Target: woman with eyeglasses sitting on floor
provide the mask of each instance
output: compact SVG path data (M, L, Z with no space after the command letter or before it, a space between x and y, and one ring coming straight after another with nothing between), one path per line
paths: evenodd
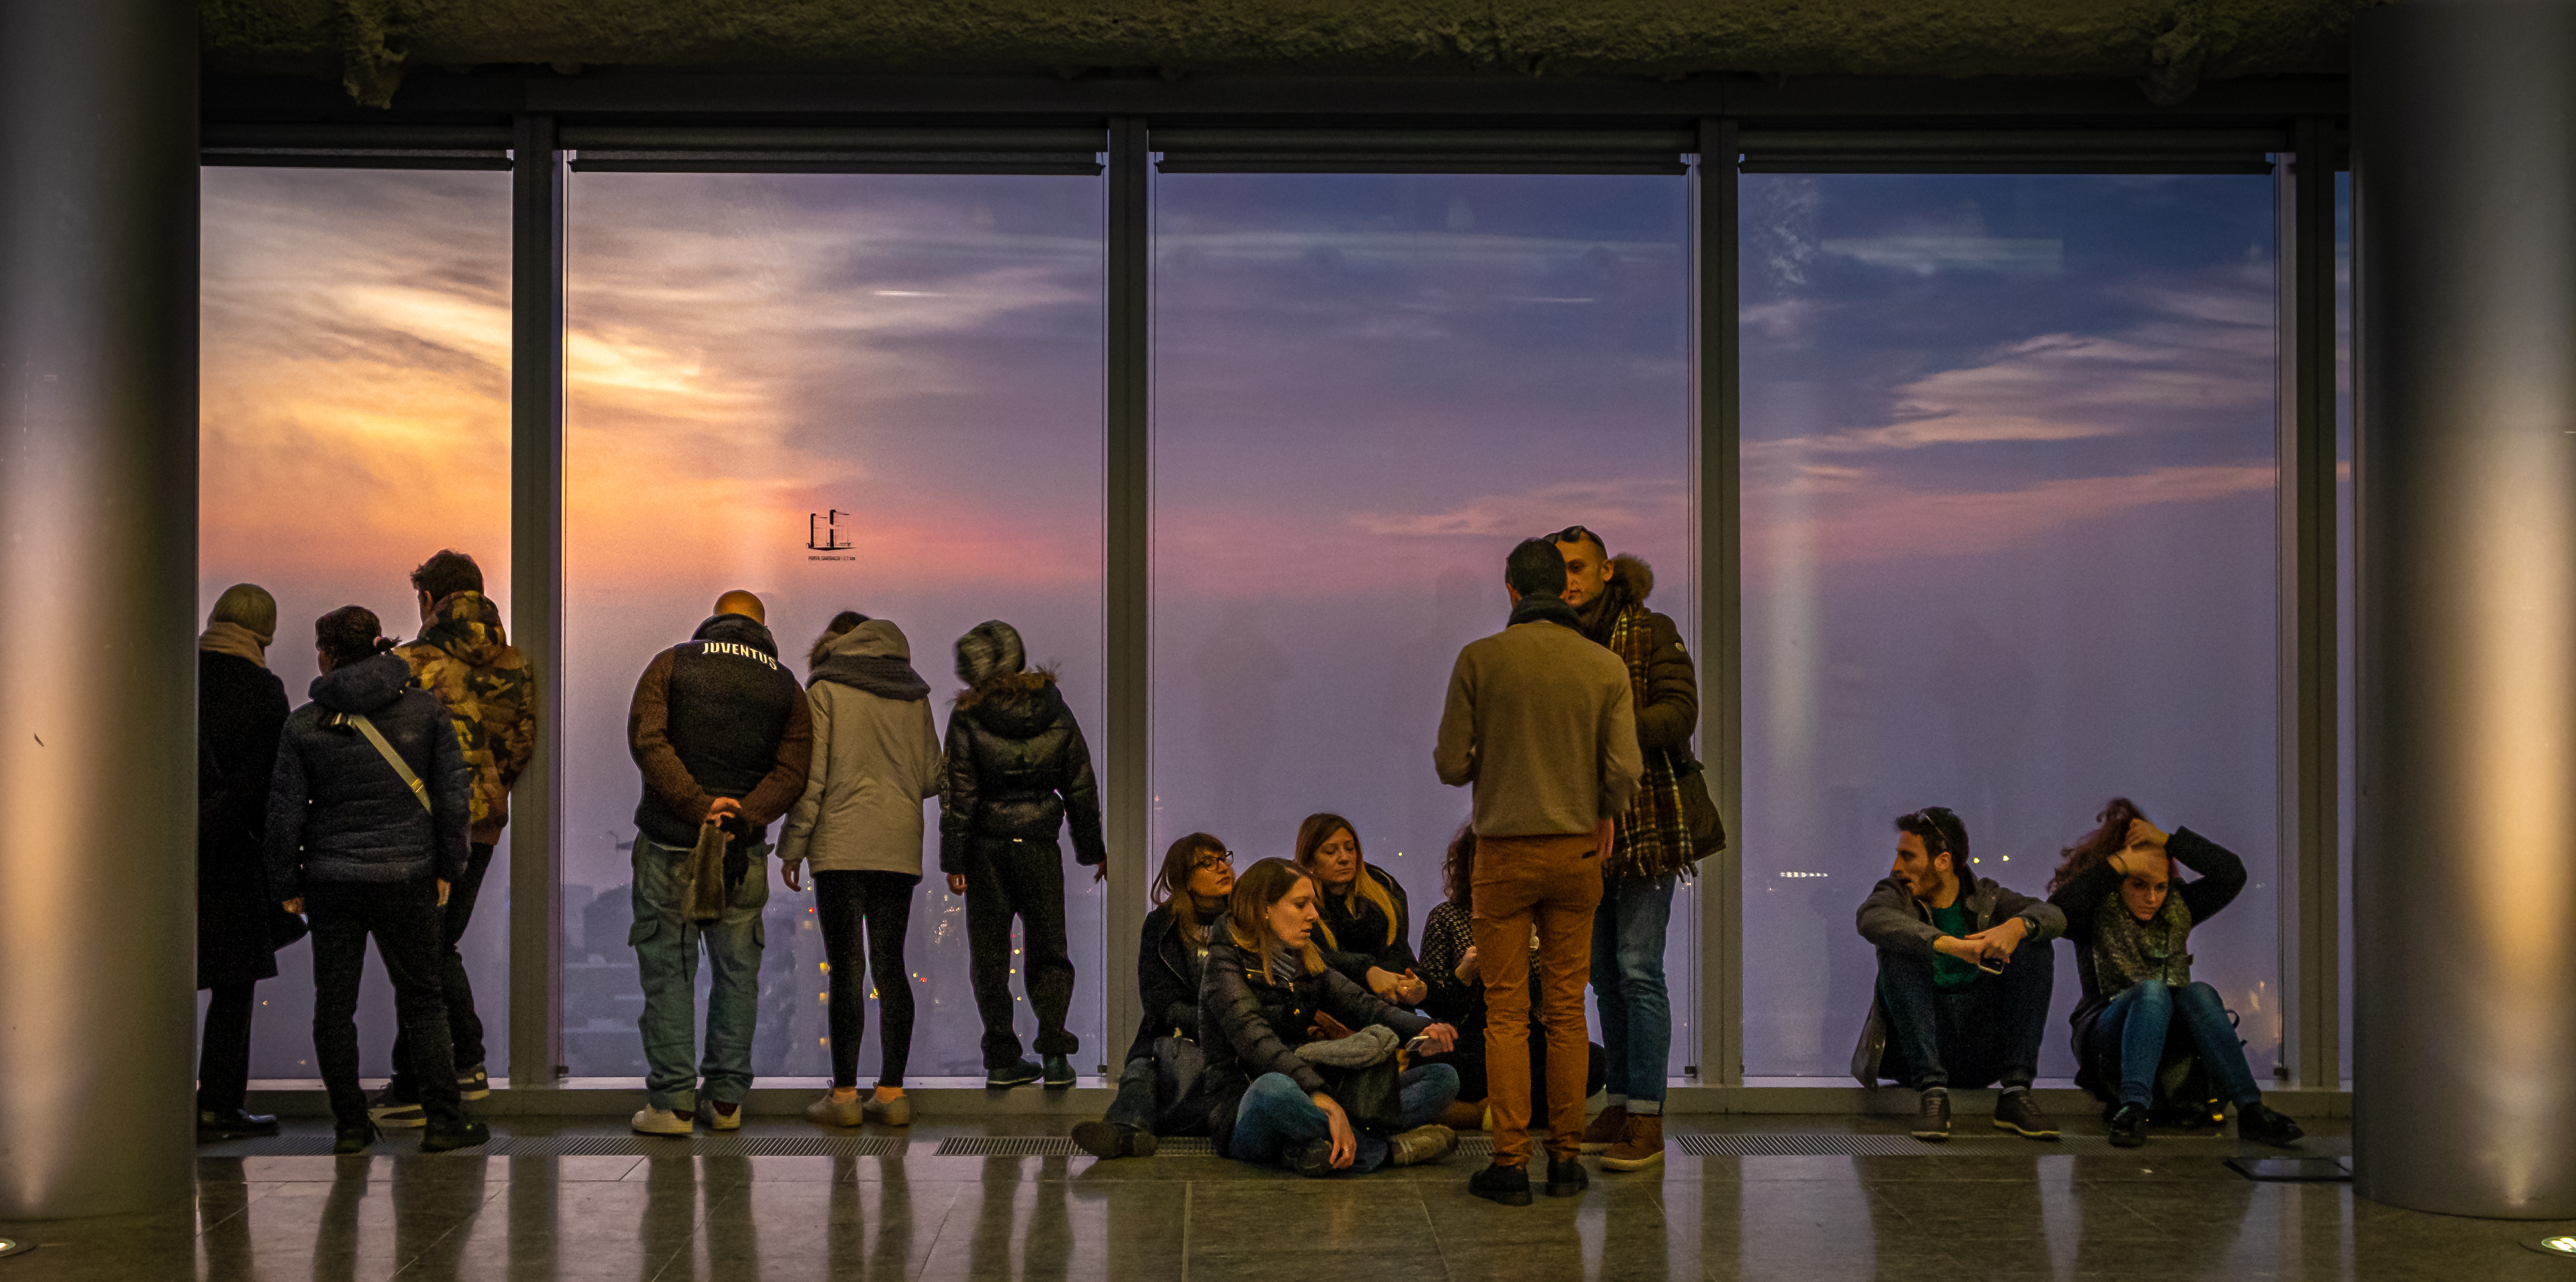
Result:
M2071 1020L2082 1071L2077 1082L2101 1096L2113 1087L2110 1141L2131 1148L2142 1144L2169 1040L2179 1025L2208 1081L2224 1102L2237 1105L2239 1137L2282 1146L2303 1136L2300 1126L2264 1103L2222 998L2211 985L2191 978L2191 932L2230 904L2246 884L2247 871L2238 856L2186 828L2168 834L2152 824L2128 798L2114 798L2098 817L2098 827L2066 851L2050 886L2050 900L2067 918L2066 936L2076 944L2083 996ZM2177 865L2199 875L2186 883L2176 876Z
M1309 1178L1438 1160L1456 1148L1455 1132L1434 1122L1457 1093L1455 1070L1439 1063L1404 1069L1401 1046L1415 1038L1422 1053L1442 1054L1454 1049L1455 1029L1390 1005L1328 967L1313 940L1318 915L1315 882L1288 860L1259 860L1236 881L1222 930L1205 963L1199 1000L1211 1125L1217 1153L1249 1162L1284 1165Z
M1100 1159L1154 1155L1157 1137L1207 1133L1207 1099L1198 1090L1206 1061L1200 1043L1198 995L1201 974L1234 885L1232 854L1218 838L1202 832L1188 834L1170 845L1152 890L1157 905L1142 927L1138 962L1139 994L1144 1015L1118 1083L1118 1094L1103 1119L1076 1124L1072 1137L1083 1150Z

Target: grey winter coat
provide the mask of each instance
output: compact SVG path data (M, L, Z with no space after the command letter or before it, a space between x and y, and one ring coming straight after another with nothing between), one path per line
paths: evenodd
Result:
M873 618L835 640L816 669L807 693L814 737L805 790L787 816L778 851L784 869L810 859L815 871L885 871L920 877L923 868L924 800L938 795L944 756L925 687L922 698L897 699L835 677L836 670L859 668L859 661L909 661L908 642L891 621Z
M382 654L325 672L309 688L314 699L289 716L276 755L265 836L269 892L278 901L298 898L311 883L392 883L461 877L468 861L472 776L446 706L433 694L409 686L411 669L398 655ZM361 733L343 720L350 713L365 714L427 789L431 805L427 810L395 770Z
M1878 951L1932 957L1934 941L1944 933L1931 923L1929 911L1894 877L1880 880L1856 914L1858 932ZM2020 947L2048 947L2067 928L2064 914L2049 902L2004 888L1991 878L1977 878L1961 899L1971 918L1969 933L1979 933L2015 916L2023 919L2027 932ZM1867 1086L1877 1086L1887 1040L1884 1014L1874 997L1849 1068L1854 1078Z

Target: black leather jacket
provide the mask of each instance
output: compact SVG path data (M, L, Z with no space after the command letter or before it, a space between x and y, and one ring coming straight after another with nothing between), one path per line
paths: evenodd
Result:
M1060 827L1069 824L1077 864L1092 866L1106 862L1097 785L1084 736L1050 674L1029 671L995 678L961 696L948 726L942 800L940 868L946 874L965 874L973 860L1016 842L1054 842Z

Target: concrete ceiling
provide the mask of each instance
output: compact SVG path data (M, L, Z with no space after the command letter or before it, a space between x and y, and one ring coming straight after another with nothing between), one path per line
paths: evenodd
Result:
M2353 12L2383 0L200 0L203 44L210 72L311 74L341 80L360 102L386 106L406 69L498 64L830 67L922 73L1154 68L1169 76L1211 72L1681 78L1696 74L1971 76L2066 76L2136 80L2158 102L2180 101L2202 80L2288 73L2341 73Z

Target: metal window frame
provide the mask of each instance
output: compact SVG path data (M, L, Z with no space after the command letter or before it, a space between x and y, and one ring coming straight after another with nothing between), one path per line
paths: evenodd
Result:
M2107 90L1832 83L1687 92L1670 87L1532 86L1515 97L1476 85L1392 84L1358 102L1275 85L1244 92L1239 107L1167 84L1101 83L1039 93L1015 82L1016 108L923 125L922 105L970 112L972 92L950 85L856 90L841 82L749 88L735 81L706 101L657 112L580 88L528 84L505 124L362 120L210 121L202 155L207 165L513 169L512 531L515 634L551 700L560 697L563 650L564 195L570 171L1105 173L1104 423L1107 831L1113 884L1105 926L1112 941L1141 928L1151 805L1151 154L1163 172L1689 173L1692 181L1694 629L1703 664L1702 752L1720 809L1743 842L1740 441L1736 175L1749 172L2274 172L2269 153L2298 157L2278 173L2282 218L2280 768L2284 1055L2300 1088L2338 1086L2335 721L2332 178L2340 145L2341 95L2311 86L2223 89L2204 118L2138 129ZM511 1086L552 1087L561 1073L560 717L547 717L515 802L510 936ZM1744 1083L1741 858L1734 847L1704 862L1699 907L1698 1078L1720 1088ZM1109 966L1106 1036L1116 1039L1138 1019L1133 972ZM1921 128L1919 102L1957 97L1956 127ZM773 116L746 122L744 103L766 104ZM1160 98L1184 99L1188 111L1157 113ZM798 111L841 112L809 124Z

